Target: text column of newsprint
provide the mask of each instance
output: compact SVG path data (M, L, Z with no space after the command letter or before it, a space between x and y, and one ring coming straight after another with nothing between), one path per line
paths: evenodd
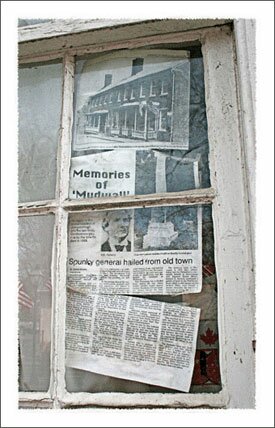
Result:
M101 374L158 385L182 391L189 391L192 377L200 310L129 295L173 295L201 291L201 207L185 207L177 206L78 214L71 215L69 225L69 235L67 313L67 322L66 345L68 366ZM119 244L119 236L123 237Z
M68 366L101 374L158 385L183 391L189 391L193 371L196 342L196 335L199 319L199 309L161 302L137 297L114 295L89 295L69 290L67 298L67 325L66 344L67 352L66 357Z

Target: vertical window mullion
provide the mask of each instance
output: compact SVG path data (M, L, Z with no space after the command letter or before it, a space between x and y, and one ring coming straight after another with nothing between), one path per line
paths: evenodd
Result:
M54 400L54 407L59 407L59 402L64 394L65 390L65 380L64 376L65 372L65 315L66 293L66 268L67 246L67 222L68 216L63 206L65 200L68 196L69 176L73 115L74 70L75 66L74 56L70 55L65 55L63 61L63 93L61 119L61 127L58 151L58 165L56 195L57 203L55 229L55 235L53 269L54 292L53 301L53 319L52 342L52 366L51 393Z
M73 55L65 55L63 61L63 90L62 107L61 118L60 137L58 151L58 177L56 189L56 198L59 202L59 206L62 206L64 201L68 198L69 182L69 172L71 152L72 129L73 119L73 102L74 82L75 60Z
M234 45L232 35L226 28L210 31L205 38L202 48L204 59L206 97L209 141L209 156L211 179L211 184L216 191L216 197L213 203L213 216L215 247L215 257L217 268L217 278L219 302L218 307L218 314L220 337L220 354L222 383L227 392L229 398L228 407L249 408L254 405L254 353L252 343L254 336L254 315L253 310L254 288L253 261L251 249L249 222L249 216L247 208L246 186L240 129L240 120L237 94ZM246 327L240 330L240 318L241 325ZM217 44L217 31L219 40Z

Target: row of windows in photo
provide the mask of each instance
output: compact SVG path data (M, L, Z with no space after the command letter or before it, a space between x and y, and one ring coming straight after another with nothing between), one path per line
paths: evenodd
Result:
M139 98L144 98L147 96L154 97L158 95L168 95L168 81L161 81L151 80L149 88L149 94L148 93L146 84L140 84L139 87L127 87L123 90L118 90L114 92L113 91L107 94L96 97L91 98L88 104L94 107L104 105L116 101L118 102L132 100Z
M166 109L160 110L158 115L155 114L149 111L148 112L147 116L140 114L137 108L133 114L128 111L120 112L117 111L113 112L107 120L104 117L104 126L111 126L112 129L118 129L121 127L135 130L140 131L144 131L147 124L148 129L154 131L166 131L170 129L169 122L169 116ZM99 129L102 121L102 115L98 114L87 115L87 120L86 125L90 127L95 129Z

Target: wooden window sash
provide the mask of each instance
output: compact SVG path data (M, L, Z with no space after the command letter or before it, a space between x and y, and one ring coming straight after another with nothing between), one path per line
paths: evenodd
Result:
M240 145L240 135L238 127L238 102L235 87L234 49L231 28L228 26L155 36L141 37L137 40L131 40L70 49L52 52L48 54L22 55L22 63L44 61L63 56L63 94L61 132L58 151L58 176L55 201L38 201L19 205L19 215L42 215L54 212L56 216L54 244L54 255L52 263L53 285L53 301L51 371L50 389L47 393L19 392L20 407L42 407L46 404L55 408L76 406L131 407L139 406L172 407L223 407L234 405L241 393L237 390L238 382L234 381L237 371L242 381L245 376L250 376L253 368L252 353L249 348L252 327L250 322L248 336L244 342L241 334L237 339L239 351L246 349L248 355L245 370L237 365L232 348L234 339L229 336L236 327L230 316L229 306L238 314L241 304L246 304L252 294L248 287L252 278L248 244L240 241L248 235L246 215L238 219L240 236L235 233L233 242L228 229L228 220L236 222L236 213L245 213L245 185L242 172ZM184 393L167 394L151 393L136 394L118 393L67 393L65 387L65 313L66 289L67 225L69 212L147 206L205 204L212 204L215 238L215 257L217 269L218 297L218 319L220 339L220 365L222 384L222 390L218 393L204 393L200 394ZM71 150L73 110L74 55L103 52L115 49L141 47L155 44L192 42L200 40L202 46L205 74L206 98L210 153L209 158L212 188L200 189L174 193L135 196L120 198L103 198L99 200L68 200L69 173ZM238 300L234 292L224 285L232 280L235 274L242 272L243 276L239 278L244 288ZM236 264L234 272L226 272L227 254L239 248L239 260L235 257ZM233 165L239 181L233 180L228 189L229 169ZM222 73L218 73L220 58L225 58L225 63L229 68L224 67ZM230 118L223 126L218 126L219 120L223 121L226 108ZM243 401L251 402L251 392L245 390ZM231 107L227 104L221 106L220 102L226 99L231 101ZM247 313L247 321L251 315L252 307ZM247 268L243 269L244 258L247 263ZM218 89L210 92L210 86ZM228 85L228 77L233 86ZM244 378L243 387L247 384ZM226 255L223 248L227 249ZM235 156L236 151L239 157Z

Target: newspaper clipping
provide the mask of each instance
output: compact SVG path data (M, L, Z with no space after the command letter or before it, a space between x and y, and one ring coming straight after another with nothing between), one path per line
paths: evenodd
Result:
M179 153L176 155L157 150L148 150L123 149L119 150L113 150L103 151L96 153L73 157L71 160L70 177L70 191L69 198L74 199L126 196L137 194L162 193L186 190L200 187L200 174L199 170L200 162L200 156L189 157Z
M171 206L170 207L143 208L132 210L120 210L70 215L69 225L69 246L67 284L73 290L99 294L163 295L172 295L186 293L197 293L201 291L202 282L201 222L202 213L200 207Z
M70 191L68 196L72 199L122 196L180 191L199 187L199 170L200 157L198 153L190 158L189 151L190 66L189 51L171 52L159 51L124 53L124 58L81 60L77 62L72 153L70 173Z
M174 389L185 392L189 391L192 378L200 309L152 300L143 296L200 293L202 286L202 209L198 206L168 206L147 208L113 210L71 214L69 218L68 241L66 340L66 363L68 367ZM128 52L121 57L77 61L75 93L73 138L69 195L70 199L113 197L181 191L200 187L200 155L190 156L189 148L190 61L188 52L157 51Z
M80 293L68 289L67 298L66 339L66 362L67 366L97 373L161 386L185 392L189 391L193 372L195 351L200 309L193 308L146 299L126 296L96 295Z
M124 53L124 58L115 58L107 60L98 59L90 60L81 60L77 62L75 112L73 147L74 152L86 150L102 149L149 148L168 149L175 148L187 150L189 143L189 109L190 87L190 66L189 53L185 51L178 52L175 57L170 50L170 57L163 51L146 53L141 51L136 54L128 55Z
M112 150L98 154L94 154L72 158L70 174L70 198L75 199L101 197L126 196L135 194L135 151L131 150L119 152L121 151Z

